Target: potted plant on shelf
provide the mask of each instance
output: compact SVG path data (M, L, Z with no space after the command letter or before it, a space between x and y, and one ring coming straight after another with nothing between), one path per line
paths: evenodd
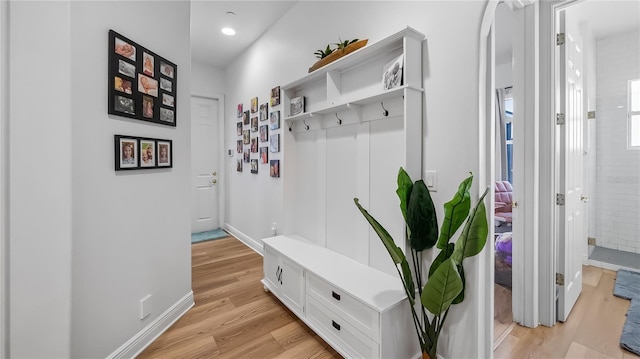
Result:
M458 190L450 201L444 204L444 218L439 233L435 209L428 189L421 179L414 183L404 169L400 168L398 176L398 188L396 192L400 200L400 208L406 224L406 238L409 242L412 268L405 255L382 225L360 205L358 199L354 198L355 204L380 238L395 265L407 295L418 341L424 358L436 359L438 340L452 304L460 304L464 299L465 279L463 259L479 254L485 245L488 233L486 210L483 201L489 189L487 188L472 210L469 188L472 184L473 174L460 183ZM422 252L435 246L441 250L429 269L426 282L423 287ZM449 241L464 222L465 224L461 234L455 244ZM416 294L420 307L420 313L416 309ZM431 313L431 319L427 312Z
M359 39L348 40L342 41L340 38L338 43L334 43L335 47L332 49L330 44L328 44L325 50L319 49L314 54L319 60L311 67L310 67L308 72L310 73L350 53L363 47L368 43L368 39L359 40Z

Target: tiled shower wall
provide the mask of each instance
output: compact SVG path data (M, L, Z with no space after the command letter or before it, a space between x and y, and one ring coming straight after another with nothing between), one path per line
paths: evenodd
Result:
M627 149L627 84L629 80L640 78L640 32L635 31L597 40L597 102L596 107L597 149L596 161L597 179L596 189L597 205L596 242L598 246L629 252L640 253L640 150Z

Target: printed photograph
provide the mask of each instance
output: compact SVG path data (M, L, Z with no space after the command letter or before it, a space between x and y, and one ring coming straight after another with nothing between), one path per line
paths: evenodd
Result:
M268 125L264 125L260 126L260 142L266 142L268 139Z
M119 139L119 144L118 146L119 152L118 156L119 160L119 168L137 168L138 166L137 156L138 150L138 143L137 139L133 138L127 138L123 137Z
M138 88L139 92L156 97L158 97L158 84L157 80L142 74L138 74Z
M251 132L257 132L258 130L258 117L252 117L251 120Z
M257 153L258 151L258 139L259 138L255 137L251 139L251 153Z
M243 154L243 141L241 140L237 140L237 153L241 154L242 152Z
M169 109L164 108L160 108L160 120L164 122L173 122L174 120L174 111Z
M136 47L123 40L117 37L115 39L115 53L128 59L135 61L136 59Z
M247 111L243 112L243 121L244 125L249 125L250 123L250 113L247 109Z
M245 144L249 144L250 142L250 131L248 130L243 130L243 143Z
M260 121L266 121L268 118L268 103L263 103L265 104L261 104L260 107L259 113L260 113L259 117Z
M237 172L242 172L243 170L243 160L241 159L237 159Z
M173 96L163 93L162 96L162 101L163 105L173 107L175 107L175 100Z
M172 82L169 80L162 77L160 79L160 88L165 91L172 92Z
M237 107L237 118L239 118L243 117L243 104L238 104Z
M275 153L279 152L279 134L272 134L269 141L270 141L270 152Z
M238 136L242 136L243 125L242 122L237 122L237 134Z
M132 78L135 78L135 65L134 65L122 60L119 60L119 73Z
M131 81L122 79L121 77L115 76L114 83L114 89L121 92L128 94L132 94Z
M279 160L271 160L270 163L270 176L273 177L280 177L279 164Z
M266 147L260 147L259 151L261 163L263 164L267 164L268 162L268 147L264 146Z
M134 101L133 99L117 95L115 97L115 102L114 107L115 111L121 112L134 115L135 114L134 105Z
M256 97L251 99L251 113L256 113L258 110L258 98Z
M272 130L279 129L280 127L280 111L278 110L270 113L270 129Z
M154 57L146 52L143 52L143 73L149 76L153 77L154 75Z
M251 159L250 161L251 169L251 173L257 174L258 172L258 160L256 159Z
M294 116L300 114L304 112L304 97L300 96L302 97L296 97L291 99L290 104L290 116Z
M143 96L143 116L147 118L153 118L154 114L153 103L153 98L148 96Z
M170 141L157 141L157 145L158 153L157 157L158 167L172 167L172 146Z
M247 163L249 163L250 159L250 153L248 149L246 149L245 151L244 149L243 157L243 161Z
M140 166L143 167L155 167L155 140L140 140L140 157L141 161Z
M280 86L277 86L271 90L271 99L270 99L272 107L280 104Z
M403 69L403 55L400 55L399 57L388 63L384 67L383 82L383 86L384 90L388 90L402 85Z
M163 62L161 62L160 71L161 74L168 77L173 78L174 76L174 70L173 66L170 65Z

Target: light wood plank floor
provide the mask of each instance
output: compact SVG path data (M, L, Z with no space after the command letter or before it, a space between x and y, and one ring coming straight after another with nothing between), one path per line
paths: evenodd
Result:
M342 358L338 354L270 294L265 292L260 281L262 277L262 257L234 238L228 238L198 243L192 246L192 271L195 306L137 357L141 359L166 358ZM568 321L550 328L542 326L532 329L516 326L494 353L496 358L612 358L625 359L640 358L620 348L619 340L630 301L612 296L615 272L595 267L584 267L583 291Z
M622 349L619 342L630 301L613 296L616 272L586 265L583 269L583 290L567 321L563 323L559 323L552 327L539 326L534 329L526 328L516 325L510 334L494 352L494 358L592 358L607 359L612 358L623 359L640 358L632 353Z
M165 358L342 358L338 354L285 307L270 293L265 292L260 281L263 275L262 257L233 237L204 242L192 245L192 285L196 305L190 310L138 356L138 359Z

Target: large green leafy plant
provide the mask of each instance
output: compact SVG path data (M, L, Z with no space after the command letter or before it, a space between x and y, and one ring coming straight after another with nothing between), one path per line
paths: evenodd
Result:
M409 301L416 333L422 352L427 354L432 359L436 358L438 339L452 304L459 304L464 300L465 278L463 260L479 253L485 245L488 233L486 211L483 201L489 189L487 189L472 210L469 190L473 179L472 175L460 183L458 190L450 201L444 204L444 219L439 232L435 208L428 189L421 179L414 183L404 169L400 168L398 176L398 188L396 192L400 200L400 208L404 217L406 226L406 238L409 243L411 255L411 266L402 250L397 246L388 231L354 199L356 205L382 241L397 269ZM426 282L423 287L422 252L435 246L441 251L432 263L428 273ZM461 234L455 243L450 243L451 237L465 224ZM416 310L416 295L421 306L420 311Z

